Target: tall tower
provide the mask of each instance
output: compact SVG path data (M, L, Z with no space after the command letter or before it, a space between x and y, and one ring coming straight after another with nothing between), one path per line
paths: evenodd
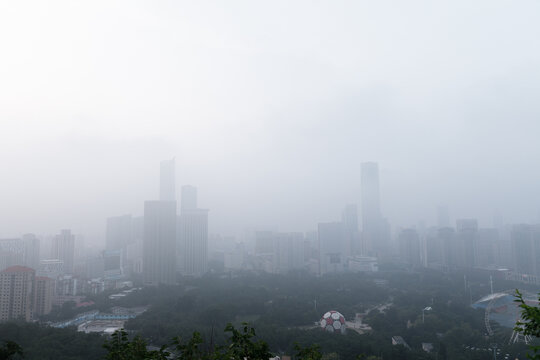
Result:
M146 201L144 205L143 263L143 279L145 283L150 285L167 284L176 284L176 278L175 274L176 266L176 201Z
M342 221L344 228L346 238L347 246L347 255L352 256L362 254L366 252L361 248L358 221L358 217L357 206L353 204L349 204L343 209L342 214Z
M175 178L175 160L174 158L170 160L165 160L161 162L160 167L160 201L176 201Z
M208 210L198 208L197 203L197 188L189 185L182 186L181 201L181 213L178 222L177 247L177 265L182 274L187 275L200 276L204 274L207 270L208 238Z
M179 220L178 248L179 250L178 254L181 262L181 272L186 275L202 276L207 270L208 236L208 210L202 209L182 210Z
M64 267L64 273L68 274L72 274L74 266L75 246L75 236L70 233L72 232L68 229L63 229L60 234L55 236L53 240L53 246L52 253L53 257L59 260L63 261Z
M367 253L379 252L387 245L382 243L382 219L380 209L379 171L377 162L366 162L361 164L361 199L362 221L362 237L363 247Z
M33 292L35 277L35 271L27 267L18 265L7 268L0 272L0 298L0 322L19 319L23 319L26 321L30 321L32 317L33 298Z

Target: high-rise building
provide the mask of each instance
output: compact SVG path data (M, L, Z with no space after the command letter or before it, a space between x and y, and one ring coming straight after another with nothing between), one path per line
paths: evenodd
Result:
M160 165L160 201L176 201L175 178L175 159L162 161Z
M407 264L412 267L418 267L422 265L421 253L420 240L418 233L415 229L404 229L399 232L398 240L400 252L400 256L401 260Z
M74 265L75 247L75 236L70 233L72 232L68 229L63 229L60 234L55 236L53 240L52 252L53 258L63 261L64 265L64 272L67 274L73 274Z
M361 199L362 221L362 240L365 253L372 253L379 254L388 250L382 231L382 219L380 206L379 172L377 163L373 162L366 162L361 164Z
M180 271L185 275L200 276L207 272L208 242L208 210L202 209L191 209L189 210L183 209L179 218L179 223L178 244L177 249L180 262Z
M181 189L181 212L188 210L192 210L197 209L197 188L193 186L189 185L184 185Z
M106 231L106 250L111 251L119 251L122 257L122 261L126 261L128 245L132 243L132 233L133 227L131 215L125 215L108 218L107 220Z
M320 274L344 271L347 260L347 244L344 227L342 222L329 222L327 223L319 223L318 226L319 252L319 269Z
M12 239L0 239L0 270L16 265L25 265L25 249L24 244L22 240L17 238Z
M351 256L363 254L367 251L361 248L359 227L358 224L358 215L357 206L353 204L349 204L343 209L342 214L342 221L344 228L348 250L348 255Z
M512 226L511 237L514 259L514 268L517 273L523 275L527 275L540 276L540 228L537 226L522 224Z
M27 321L32 320L33 300L33 290L35 278L35 271L27 267L18 265L7 268L0 272L0 322L5 321L20 319Z
M49 314L51 312L55 290L55 280L45 277L35 276L34 297L34 315L35 317Z
M176 201L146 201L144 205L144 225L143 256L143 279L146 284L157 285L161 283L166 284L176 284L176 278L175 274L176 266L176 227L177 223L176 208Z
M460 266L465 268L470 269L476 266L476 261L478 230L478 223L476 219L458 219L456 222L457 233L456 233L458 245L460 249L460 257L461 261Z
M40 240L33 234L25 234L22 238L24 249L24 265L29 267L37 271L39 267L40 255Z

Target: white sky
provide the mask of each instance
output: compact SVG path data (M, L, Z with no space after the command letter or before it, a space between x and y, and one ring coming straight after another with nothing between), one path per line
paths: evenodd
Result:
M338 219L342 206L359 201L360 162L371 160L380 162L383 210L394 226L410 225L422 220L434 223L436 204L447 203L453 217L479 217L483 226L489 226L493 210L498 209L508 221L535 221L540 204L540 149L537 138L540 133L540 2L535 0L419 1L105 1L2 1L0 9L0 236L14 236L24 232L53 233L62 228L71 228L101 242L106 217L128 213L141 214L143 200L157 198L159 160L177 156L178 185L189 183L199 187L200 205L211 209L211 232L235 233L252 226L276 226L283 230L313 230L318 222Z

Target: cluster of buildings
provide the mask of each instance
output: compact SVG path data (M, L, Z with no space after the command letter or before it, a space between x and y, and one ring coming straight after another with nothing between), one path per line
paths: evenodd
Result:
M120 289L132 278L141 277L145 285L176 284L178 275L197 277L207 273L209 260L222 264L225 270L247 269L276 273L286 273L292 270L304 270L320 275L339 272L377 272L379 262L397 262L410 267L428 267L447 271L479 269L504 270L506 278L540 284L540 225L521 225L505 226L500 222L491 228L479 228L476 219L460 219L451 227L447 209L441 206L438 213L438 225L430 228L423 227L403 228L392 234L390 225L381 212L378 163L371 162L361 163L361 206L346 205L337 221L319 223L316 230L307 232L251 231L241 243L234 238L216 236L208 237L208 210L198 208L197 187L183 185L177 202L174 159L160 162L159 200L144 201L144 211L141 216L123 215L108 218L106 224L105 249L96 251L84 247L84 237L65 230L50 238L39 238L32 234L12 239L0 239L1 294L0 299L1 321L18 318L30 319L50 312L53 304L61 304L66 301L82 302L81 295L100 292L106 289ZM21 287L13 286L13 281L22 281L26 284Z

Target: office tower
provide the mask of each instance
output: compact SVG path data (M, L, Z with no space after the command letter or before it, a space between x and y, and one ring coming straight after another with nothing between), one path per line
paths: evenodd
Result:
M442 228L438 228L437 235L441 244L443 253L443 265L446 270L454 269L458 267L460 262L460 248L457 242L455 231L453 228L447 227Z
M360 255L365 253L365 249L361 249L359 228L358 223L358 217L357 206L353 204L349 204L343 209L342 214L342 221L344 228L348 250L348 256Z
M60 234L55 236L53 240L52 254L54 258L63 261L64 267L64 272L67 274L72 274L74 267L75 243L75 236L71 234L71 230L66 229L62 230Z
M160 201L176 201L175 178L175 159L162 161L160 165Z
M33 289L35 277L35 270L24 266L17 265L7 268L0 272L0 322L19 319L23 319L26 321L30 321L32 317Z
M478 229L476 258L475 261L477 266L486 268L487 267L494 267L497 263L498 252L499 244L499 231L494 228L487 228L483 229Z
M303 268L305 263L304 258L304 237L302 233L275 233L274 241L273 270L274 273L280 273L284 274L291 270Z
M197 209L197 188L193 186L189 185L184 185L181 189L181 211Z
M415 229L404 229L400 231L398 236L398 240L400 252L400 257L403 262L412 267L419 267L422 265L420 241L419 235Z
M34 317L50 314L52 307L55 289L55 281L52 279L47 277L35 276L34 297Z
M106 230L106 249L109 251L119 251L122 257L122 261L125 261L127 257L127 251L128 245L132 243L132 215L124 215L109 218L107 219Z
M176 265L176 201L146 201L144 205L144 225L143 256L143 279L146 284L157 285L161 283L166 284L176 284L176 279L175 275Z
M472 269L476 264L477 244L478 228L478 224L476 219L460 219L456 221L457 234L456 232L458 245L460 248L460 257L461 261L460 266L468 269Z
M0 270L16 265L23 265L25 262L24 254L25 256L25 249L23 241L20 239L14 238L16 239L0 239Z
M129 266L129 270L133 272L138 274L142 273L144 233L144 217L133 217L132 220L132 242L128 244L127 251L127 255L126 266Z
M22 238L24 249L24 265L33 269L37 271L39 267L40 255L40 240L33 234L25 234Z
M387 250L381 233L382 219L380 208L379 172L377 163L371 162L366 162L361 164L361 199L362 221L362 237L363 247L365 250L365 254L370 253L378 254Z
M447 206L442 205L437 207L437 224L439 228L448 227L450 227L450 218L448 208Z
M331 222L327 223L319 223L318 226L319 252L319 270L320 274L344 271L346 264L346 252L347 246L344 225L340 222Z
M512 227L510 236L513 250L514 260L514 268L517 274L526 275L540 276L540 227L530 225L520 224L512 226Z
M200 276L207 272L208 236L208 210L202 209L191 209L189 210L183 209L179 218L179 228L177 254L180 259L180 271L185 275Z

